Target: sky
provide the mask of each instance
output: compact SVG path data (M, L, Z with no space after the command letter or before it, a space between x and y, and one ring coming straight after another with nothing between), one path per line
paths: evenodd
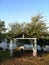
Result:
M31 17L39 13L43 14L44 16L47 20L46 24L47 23L49 23L49 0L0 0L0 19L4 21L5 21L6 24L9 24L15 22L20 22L18 23L26 22L30 22L31 21Z

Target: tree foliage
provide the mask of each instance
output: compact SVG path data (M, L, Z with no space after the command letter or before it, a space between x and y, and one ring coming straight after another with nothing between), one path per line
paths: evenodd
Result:
M32 22L28 24L27 29L28 33L31 35L33 36L31 37L38 37L36 38L44 37L43 34L48 33L47 28L45 23L45 19L44 21L43 16L39 15L32 17L31 21Z
M42 15L37 15L31 18L31 21L32 22L28 23L25 22L21 24L17 23L10 24L10 28L11 30L9 32L10 35L13 35L18 33L19 35L20 32L24 32L31 35L33 37L40 38L44 38L44 34L48 33L47 29L44 18Z
M0 33L4 31L5 31L5 22L0 20Z
M6 33L5 35L4 33L6 29L5 26L5 22L0 20L0 39L1 39L6 37Z
M21 27L19 23L14 23L9 25L11 29L12 30L8 31L14 34L21 32Z

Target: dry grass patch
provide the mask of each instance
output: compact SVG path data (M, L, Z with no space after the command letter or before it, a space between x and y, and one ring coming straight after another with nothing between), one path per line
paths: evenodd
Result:
M24 54L24 55L20 57L16 57L16 56L8 58L4 60L3 59L0 65L49 65L49 53L42 54L44 55L42 56L33 57L31 54L27 53L29 54Z

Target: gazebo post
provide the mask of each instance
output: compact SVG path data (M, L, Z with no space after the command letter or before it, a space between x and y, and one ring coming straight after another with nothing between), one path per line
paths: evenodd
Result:
M33 50L33 56L35 56L36 58L37 54L37 38L34 38Z
M30 40L32 47L32 53L33 51L33 40L31 38Z
M14 42L16 45L16 39L14 37Z
M10 50L10 56L12 56L13 52L13 42L11 38L10 40L9 48Z

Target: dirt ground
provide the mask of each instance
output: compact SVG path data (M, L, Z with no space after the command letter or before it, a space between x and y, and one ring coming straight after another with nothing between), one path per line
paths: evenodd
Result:
M46 53L41 56L33 57L32 52L25 52L24 54L20 53L18 55L14 55L13 57L6 58L6 59L1 61L0 64L1 65L49 65L49 53Z

